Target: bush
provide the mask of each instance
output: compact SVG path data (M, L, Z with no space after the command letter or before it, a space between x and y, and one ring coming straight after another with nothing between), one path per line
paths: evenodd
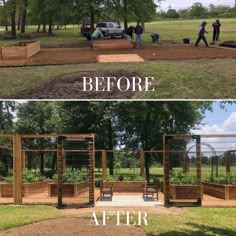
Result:
M62 182L65 183L77 183L81 182L86 181L88 180L88 176L84 176L79 170L76 170L66 169L64 173L63 172ZM58 178L57 174L54 174L53 179L56 183Z
M36 173L28 170L26 171L24 171L22 177L23 184L24 183L31 183L36 182L43 181L47 178L44 176L43 177L40 173Z
M210 176L205 177L204 182L214 183L218 184L227 185L236 185L236 174L221 174L217 176L217 177L213 175L208 175Z
M188 173L179 172L175 173L172 173L170 178L170 182L171 184L182 185L188 185L186 184L196 185L197 181L197 180L196 176L190 174Z
M128 181L126 182L131 181L145 181L145 177L138 175L132 175L127 177L121 176L121 175L117 177L116 176L112 176L108 175L110 176L106 176L105 181Z

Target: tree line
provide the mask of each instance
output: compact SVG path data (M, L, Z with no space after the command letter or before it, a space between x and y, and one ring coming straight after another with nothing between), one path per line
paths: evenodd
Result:
M190 133L192 128L200 124L206 110L212 110L212 102L114 102L35 102L19 103L7 102L0 102L0 133L11 134L11 133L30 134L65 134L69 133L73 134L82 133L95 133L96 137L96 149L102 150L104 149L111 150L115 149L138 150L161 150L163 147L163 134L175 134ZM35 146L34 147L40 149L46 149L48 144L41 139L37 140L27 140L23 142L24 148ZM155 161L155 156L147 154L145 161L145 174L149 176L150 167L153 161ZM110 161L109 168L111 176L114 174L114 156L110 152L108 157ZM43 173L44 160L45 154L41 152L40 157L41 163L40 168ZM0 140L0 145L4 145L3 140Z
M11 30L11 38L16 38L18 29L21 33L25 33L27 25L38 25L37 31L47 32L51 35L55 24L58 28L61 26L65 26L68 24L80 24L84 18L89 18L93 29L96 21L100 20L115 20L124 22L125 28L127 28L129 20L143 23L152 19L155 15L157 6L154 0L79 0L0 0L0 24L5 26L5 31Z
M161 11L157 13L157 18L162 19L177 19L179 18L184 19L188 19L215 18L232 18L236 17L236 0L235 2L235 6L231 7L223 5L217 5L211 4L207 7L204 7L202 3L198 2L194 3L191 7L184 9L179 10L173 9L172 10L171 5L167 11Z

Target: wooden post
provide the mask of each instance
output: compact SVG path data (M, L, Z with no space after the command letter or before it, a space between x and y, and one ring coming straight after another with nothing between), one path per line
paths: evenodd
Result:
M57 145L57 171L58 179L57 183L58 193L58 208L62 208L63 204L62 199L62 183L63 167L63 150L62 145L64 138L63 136L59 136L58 138Z
M230 152L228 151L226 152L225 152L226 166L226 173L230 173L231 172L230 168L231 170L230 166L231 168L230 163Z
M25 150L22 150L21 155L21 161L22 171L23 173L25 169L26 159L26 154Z
M163 157L164 175L164 204L165 206L169 206L170 204L170 185L169 178L170 172L169 167L170 169L169 162L169 146L168 141L170 137L169 137L166 135L164 135L163 138Z
M93 206L95 206L95 170L95 147L94 138L90 139L89 140L89 169L90 167L89 176L89 203Z
M107 162L107 154L106 150L102 150L102 179L104 180L106 178L106 174Z
M65 169L66 171L66 153L64 149L63 149L62 153L64 154L62 155L63 161L63 173Z
M22 169L21 156L22 152L21 147L21 137L19 134L15 134L13 138L13 170L14 168L13 177L14 179L13 188L14 204L17 205L21 205L22 203Z
M145 162L145 154L144 150L141 150L140 155L140 175L143 176L144 174L144 170L145 166L144 168Z
M197 175L197 199L198 197L197 201L197 205L202 205L202 191L201 174L201 139L200 135L195 135L192 137L196 139L196 159Z

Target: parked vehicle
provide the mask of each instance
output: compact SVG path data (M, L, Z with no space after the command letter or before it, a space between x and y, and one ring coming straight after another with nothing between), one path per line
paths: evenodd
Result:
M88 19L84 20L83 21L80 29L81 35L83 35L85 37L91 33L90 30L91 32L91 27L90 20Z
M124 37L124 30L120 25L118 22L99 22L98 24L97 22L96 28L100 28L105 37Z

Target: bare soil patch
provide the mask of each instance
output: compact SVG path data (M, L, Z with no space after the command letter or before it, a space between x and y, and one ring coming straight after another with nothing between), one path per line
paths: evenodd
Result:
M109 98L118 99L127 99L131 98L139 92L132 92L130 88L126 93L119 90L116 84L112 87L110 92L105 91L98 92L94 91L95 89L95 81L94 77L115 77L118 79L122 77L126 77L130 81L132 81L132 77L140 77L140 74L138 75L134 73L129 73L122 71L117 72L82 72L78 74L65 75L60 77L52 78L51 80L44 83L38 87L28 90L24 91L19 95L15 97L7 97L5 98L24 99L84 99L111 99ZM83 77L90 77L94 79L92 83L94 90L90 92L88 91L83 91ZM125 90L127 85L125 80L121 80L125 83L121 83L121 89ZM107 88L107 80L102 84Z
M216 48L212 47L208 48L204 47L205 46L195 47L190 45L174 44L163 44L158 46L152 45L148 46L144 46L138 49L134 48L125 50L118 49L114 50L103 50L102 49L102 54L106 55L129 54L137 54L146 61L174 60L177 61L186 60L209 59L213 59L236 58L236 50L229 50L222 48ZM94 63L98 62L97 58L101 53L99 50L95 51L88 48L44 48L46 49L41 49L41 51L32 57L25 60L0 60L0 66L16 66L39 65L52 65L71 64Z
M50 220L33 224L12 229L2 232L0 232L0 236L59 236L72 235L87 236L98 236L96 235L111 236L129 235L132 236L146 236L145 232L139 227L122 225L116 227L113 222L113 224L109 224L105 226L99 226L89 225L90 221L89 219L75 218L63 218L59 219Z

